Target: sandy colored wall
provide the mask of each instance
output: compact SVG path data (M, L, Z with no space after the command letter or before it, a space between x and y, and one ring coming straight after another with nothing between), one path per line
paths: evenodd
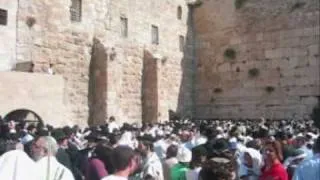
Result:
M235 9L235 1L218 0L203 1L202 5L195 10L195 24L197 36L197 80L196 89L197 97L196 101L197 111L196 116L206 118L258 118L262 116L269 118L290 118L294 116L302 117L311 113L313 107L318 103L320 94L319 36L320 30L319 25L320 21L319 8L319 0L303 0L299 1L285 0L247 0L240 9ZM236 54L235 59L231 60L224 57L224 51L229 48L233 49ZM260 73L255 77L250 77L248 71L256 67ZM265 91L268 86L274 87L274 91L270 92ZM222 92L215 91L218 87Z
M73 124L67 121L68 115L65 110L64 99L64 81L62 76L56 76L34 73L5 72L0 72L0 103L0 114L4 117L8 113L14 110L21 109L27 109L31 110L35 112L42 118L44 122L56 126L68 124Z
M3 0L1 1L0 2L0 9L7 10L8 15L7 20L7 25L0 25L0 61L1 59L0 67L0 71L6 71L12 69L15 63L16 59L16 31L17 27L16 26L16 14L18 7L18 2L14 0L15 1L9 0Z
M46 72L51 62L54 66L55 72L63 77L66 83L65 92L65 102L67 111L70 112L70 121L79 124L88 124L89 112L100 111L107 112L106 116L98 116L108 118L114 115L120 122L141 122L142 114L142 81L143 57L145 49L154 55L159 53L161 59L166 59L166 63L159 62L158 79L158 120L168 120L168 109L182 111L191 104L190 95L190 57L186 56L188 51L179 52L179 35L188 37L188 8L184 0L167 1L149 0L82 0L82 13L81 22L71 22L69 10L72 0L19 0L18 23L17 62L32 61L35 65L34 70L39 73ZM101 42L106 55L105 59L107 71L105 87L100 87L96 89L107 89L103 97L106 97L104 105L93 111L89 108L94 108L89 100L89 68L92 57L93 38ZM151 45L151 25L158 25L160 44L156 45ZM121 28L120 17L128 17L128 38L121 37ZM25 24L29 17L35 18L36 22L31 28ZM177 19L177 7L182 6L182 20ZM106 119L89 120L96 123L104 123Z

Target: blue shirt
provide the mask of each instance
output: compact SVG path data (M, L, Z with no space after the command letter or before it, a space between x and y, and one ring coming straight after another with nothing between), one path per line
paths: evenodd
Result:
M319 180L320 178L320 154L315 154L311 159L303 161L298 167L295 172L294 175L293 180Z

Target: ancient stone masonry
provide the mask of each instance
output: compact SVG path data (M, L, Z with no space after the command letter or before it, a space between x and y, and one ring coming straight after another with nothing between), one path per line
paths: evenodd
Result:
M318 0L301 0L297 1L287 0L248 0L239 5L240 0L231 1L219 0L203 1L201 6L194 11L194 20L197 36L197 64L196 105L197 109L196 116L206 118L258 118L262 116L275 119L297 116L301 117L310 114L314 106L319 102L320 90L319 40L320 32L319 26L320 18L319 12L320 6Z
M13 2L11 6L5 6L11 13L15 12L17 16L11 15L9 32L13 35L17 34L16 38L12 36L11 41L16 43L13 50L5 50L16 56L14 64L34 63L34 73L45 73L51 63L56 75L62 75L65 81L64 102L67 108L65 112L68 116L65 120L82 125L87 123L98 124L103 123L109 116L114 116L121 122L140 122L143 116L142 105L144 87L142 83L146 72L150 73L157 81L152 80L148 83L156 83L156 98L148 98L146 103L156 104L154 111L154 119L146 121L153 121L168 120L168 109L182 112L186 106L190 106L190 91L186 86L191 87L189 78L191 70L187 70L191 61L187 55L187 47L183 53L179 49L179 36L187 37L188 6L184 0L176 0L172 1L162 0L56 0L21 0ZM157 26L159 33L159 44L155 45L151 44L151 25ZM146 53L151 54L151 58L146 59L156 65L152 72L144 71L144 58ZM127 37L123 36L123 18L127 19ZM177 17L178 6L181 11L181 17ZM10 24L15 21L13 17L17 17L17 24ZM6 66L10 65L9 59L7 62ZM19 71L26 71L21 69L15 68Z
M137 122L144 121L151 122L167 120L169 110L175 111L182 116L191 116L199 118L256 118L262 116L277 118L291 117L296 114L300 116L310 113L313 106L319 102L320 91L319 76L319 0L245 0L134 0L2 0L0 4L0 10L7 10L7 25L0 25L0 40L6 44L0 44L0 71L28 71L32 68L35 76L41 76L48 71L50 64L56 76L63 77L64 85L59 84L59 88L63 88L63 96L59 95L54 97L61 97L65 108L63 118L56 121L82 125L104 123L110 116L114 116L121 122ZM24 77L24 73L19 73L13 78ZM52 82L47 85L55 86Z

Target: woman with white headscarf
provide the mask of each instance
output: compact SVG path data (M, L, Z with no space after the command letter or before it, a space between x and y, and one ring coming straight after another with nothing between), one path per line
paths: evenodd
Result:
M242 165L244 165L242 170L243 170L241 174L240 173L240 178L244 180L258 180L261 173L261 171L260 170L263 165L262 154L261 156L260 152L252 148L246 148L244 152Z
M35 162L31 159L29 157L26 153L20 150L13 150L8 152L7 152L0 157L0 179L3 180L41 180L36 176L37 174L35 166Z

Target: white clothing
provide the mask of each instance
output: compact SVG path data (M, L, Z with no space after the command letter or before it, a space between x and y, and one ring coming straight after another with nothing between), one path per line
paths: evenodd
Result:
M146 161L146 163L144 165L142 173L142 178L147 176L148 175L152 176L155 180L164 180L163 175L163 171L162 164L160 160L156 154L157 153L152 153L148 158Z
M54 73L52 68L48 68L48 74L53 75Z
M108 175L110 176L107 176L101 179L102 180L128 180L128 178L120 176L112 175Z
M111 133L115 130L119 130L120 129L118 125L117 126L116 122L112 122L108 124L108 129L109 133Z
M164 159L166 156L166 152L169 145L164 139L162 139L158 140L158 141L154 143L154 150L160 159Z
M20 150L13 150L8 152L7 152L0 157L0 179L3 180L41 180L35 175L37 174L37 170L35 167L35 162L31 159L30 159L26 153Z
M41 159L36 163L36 167L37 173L39 176L41 180L57 180L55 179L64 180L74 180L73 174L72 174L70 170L61 164L57 161L56 157L52 156L46 156ZM47 176L49 176L49 179L47 179Z
M252 148L246 148L244 152L242 153L246 153L251 157L252 161L253 168L249 168L244 165L245 164L244 159L244 154L243 155L241 158L242 159L242 163L240 166L240 174L239 172L240 177L243 176L249 176L249 179L252 180L258 180L261 173L260 169L262 168L263 164L263 160L262 156L259 151L256 150Z
M201 170L201 167L199 167L195 169L191 169L186 172L186 180L198 180L199 174Z
M118 143L118 145L128 146L132 148L132 149L136 148L136 143L134 139L133 140L133 136L132 132L127 131L123 134L122 135Z

